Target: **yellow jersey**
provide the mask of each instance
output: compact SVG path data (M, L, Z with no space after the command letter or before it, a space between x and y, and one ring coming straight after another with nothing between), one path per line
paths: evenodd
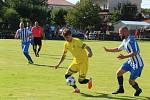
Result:
M71 42L67 42L67 40L64 44L64 51L70 51L75 61L76 59L77 63L78 61L81 62L79 61L83 62L81 61L88 58L87 53L85 49L86 48L82 48L83 44L83 43L80 39L76 38L73 38Z

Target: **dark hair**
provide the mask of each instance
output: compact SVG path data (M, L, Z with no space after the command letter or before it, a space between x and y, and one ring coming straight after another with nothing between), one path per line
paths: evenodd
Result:
M71 35L71 31L67 28L66 27L63 31L63 35L64 37L69 36Z

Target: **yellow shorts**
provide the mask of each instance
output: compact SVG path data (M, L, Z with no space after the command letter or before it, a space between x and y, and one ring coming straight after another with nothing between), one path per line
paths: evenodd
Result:
M86 76L88 69L88 58L84 60L83 60L79 62L78 62L75 60L74 59L67 71L66 74L71 75L75 73L79 72L79 80L81 81L85 79L86 77Z

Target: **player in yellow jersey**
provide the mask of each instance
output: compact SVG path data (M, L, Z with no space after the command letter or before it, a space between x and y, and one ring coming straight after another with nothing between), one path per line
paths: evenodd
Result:
M71 34L71 32L68 28L64 29L63 34L64 39L65 37L66 42L64 44L64 49L63 54L61 58L59 64L55 66L56 70L64 60L66 56L68 50L69 51L70 51L73 57L73 60L66 73L65 76L66 79L70 78L72 74L79 72L79 76L78 81L80 84L88 84L88 88L91 89L92 87L92 79L90 78L91 79L86 79L86 75L88 70L88 57L92 57L93 54L91 48L85 44L79 39L77 38L73 38ZM76 93L80 93L80 91L77 87L76 84L72 85L73 89L74 87L74 92Z

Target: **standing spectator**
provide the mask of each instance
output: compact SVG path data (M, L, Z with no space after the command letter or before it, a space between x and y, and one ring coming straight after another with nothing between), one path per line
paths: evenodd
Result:
M28 22L26 24L26 29L30 31L32 34L32 24ZM34 41L33 36L32 39L31 38L30 42L33 47Z
M51 32L49 25L50 24L46 24L44 31L45 33L45 37L46 39L50 39L50 30Z
M28 60L28 63L33 64L32 58L30 56L28 51L30 44L30 39L32 36L32 35L31 31L30 31L25 28L24 27L24 23L22 22L20 22L20 26L19 24L20 29L18 29L15 35L15 38L20 38L21 40L21 44L23 53Z
M139 33L137 28L134 34L135 38L139 38Z
M26 29L29 29L27 30L32 31L32 24L28 22L26 24Z
M39 57L39 53L41 49L42 45L42 37L43 29L40 25L39 27L39 24L36 20L34 27L33 26L32 30L34 41L33 49L36 57ZM38 44L39 48L37 50L37 46Z

